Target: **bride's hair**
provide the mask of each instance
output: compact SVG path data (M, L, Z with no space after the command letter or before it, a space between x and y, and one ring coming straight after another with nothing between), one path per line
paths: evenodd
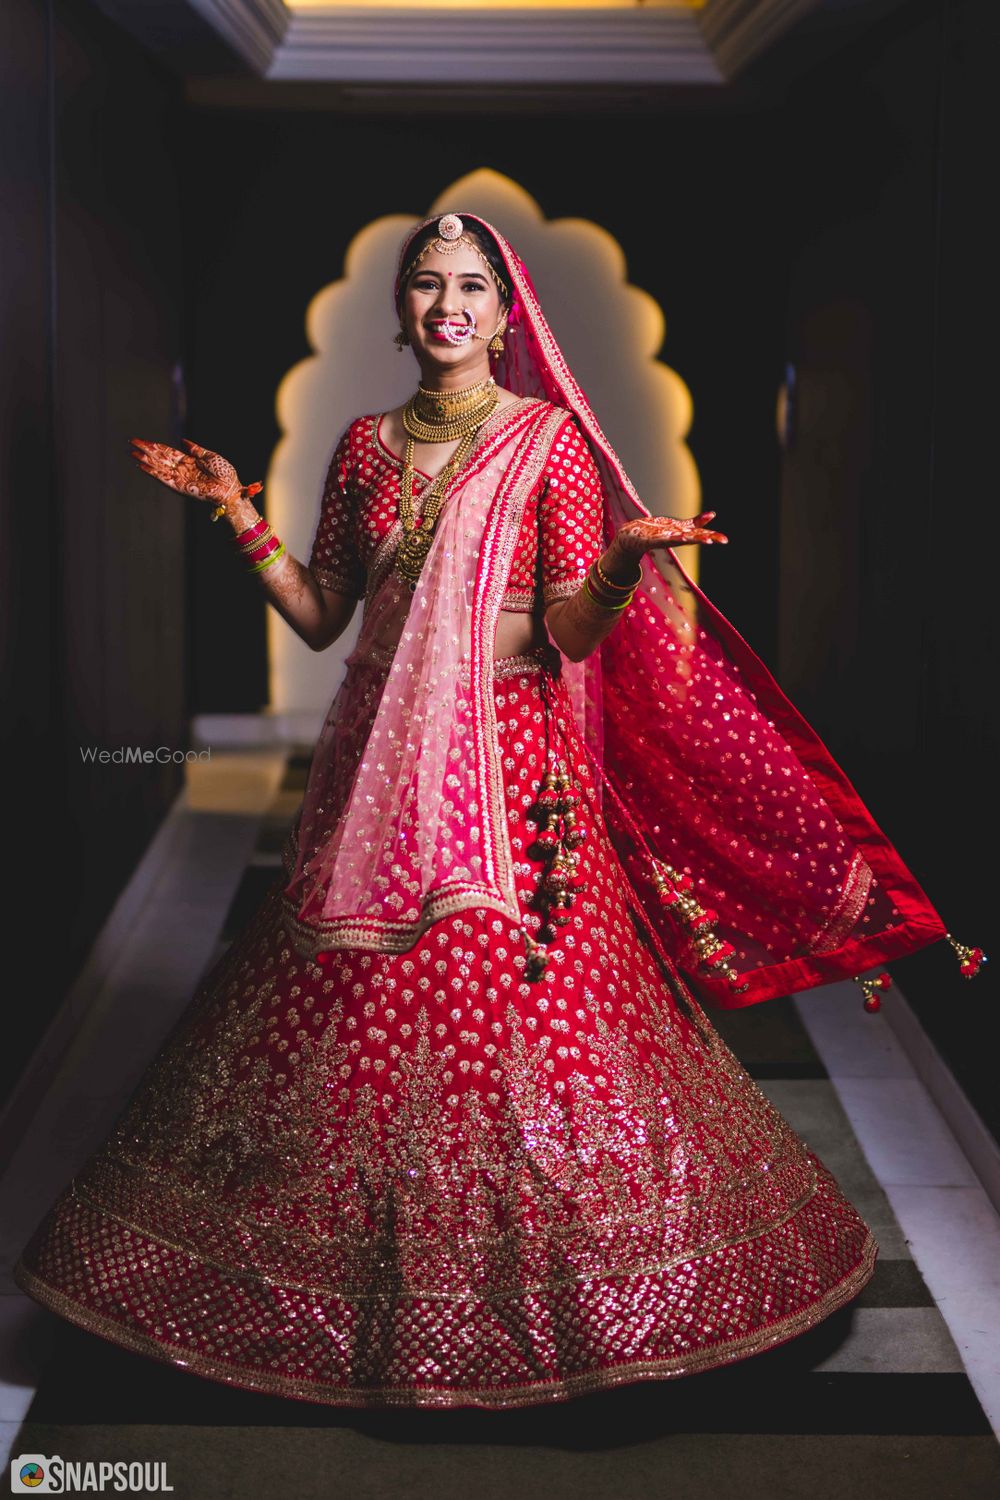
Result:
M498 246L489 231L475 222L463 220L463 233L481 249L498 279L502 305L509 311L512 299L506 268ZM399 298L397 304L401 301L406 284L413 270L415 261L429 241L438 237L438 220L434 220L417 233L408 248L406 262L399 277Z

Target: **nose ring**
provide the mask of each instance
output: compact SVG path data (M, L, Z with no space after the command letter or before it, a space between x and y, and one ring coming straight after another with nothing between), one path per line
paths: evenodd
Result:
M462 328L453 328L449 322L445 322L442 329L446 340L453 345L462 345L468 343L475 331L477 325L475 315L469 307L463 305L462 313L466 320L466 326Z

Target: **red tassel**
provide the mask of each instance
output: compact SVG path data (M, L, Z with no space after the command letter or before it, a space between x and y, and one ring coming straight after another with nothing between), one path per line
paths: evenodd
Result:
M976 977L979 973L983 964L989 960L981 948L977 947L970 947L959 942L948 932L946 939L953 948L959 961L960 973L964 978L969 979Z
M867 979L858 976L854 976L854 982L860 985L864 994L863 1007L866 1012L873 1014L880 1010L882 1003L879 992L886 990L891 986L892 981L891 977L887 971L883 971L873 978Z

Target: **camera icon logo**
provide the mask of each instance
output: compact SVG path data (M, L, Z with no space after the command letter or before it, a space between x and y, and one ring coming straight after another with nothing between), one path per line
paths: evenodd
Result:
M13 1494L24 1493L43 1494L52 1493L49 1455L22 1454L10 1460L10 1474L11 1490Z

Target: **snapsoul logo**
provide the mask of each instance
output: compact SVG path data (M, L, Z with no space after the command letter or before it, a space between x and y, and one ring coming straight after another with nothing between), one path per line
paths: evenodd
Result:
M22 1454L11 1460L11 1491L16 1494L62 1494L74 1492L125 1492L140 1493L173 1492L173 1486L168 1482L165 1462L125 1461L67 1461L56 1455Z

